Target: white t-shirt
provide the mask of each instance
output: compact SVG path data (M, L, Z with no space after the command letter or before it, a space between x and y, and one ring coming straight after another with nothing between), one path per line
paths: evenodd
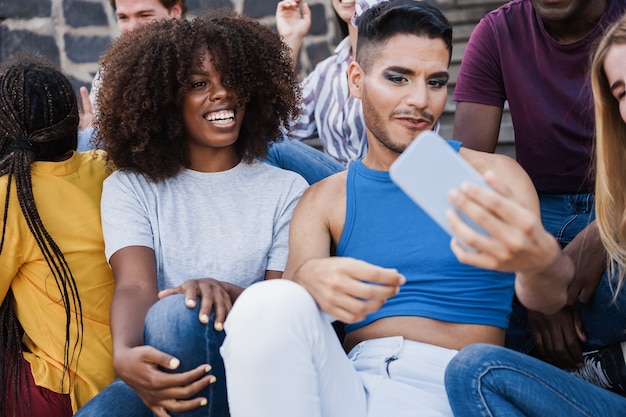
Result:
M263 279L266 270L283 271L287 260L289 225L296 204L307 185L306 181L297 174L256 161L250 164L242 163L227 171L210 173L184 170L174 177L155 183L140 174L122 171L115 172L105 181L101 203L103 229L107 260L119 249L130 246L145 246L155 250L159 290L177 286L191 278L212 278L244 287Z

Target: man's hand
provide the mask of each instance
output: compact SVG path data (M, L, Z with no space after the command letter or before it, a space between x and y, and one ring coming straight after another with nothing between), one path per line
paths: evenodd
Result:
M575 369L578 365L582 363L582 353L580 343L585 341L586 339L578 313L576 308L566 307L555 314L551 315L546 315L528 310L528 319L534 343L539 357L561 368L568 369Z
M79 108L79 124L78 129L80 130L92 127L95 119L93 112L92 104L89 97L89 92L85 86L80 87L81 104L82 104Z
M558 243L543 227L539 215L524 207L513 200L511 191L499 183L493 172L487 172L485 178L495 190L494 191L469 183L463 185L460 190L454 190L449 195L450 201L486 231L488 236L479 233L463 222L459 215L454 210L447 213L450 226L457 238L476 251L467 250L454 238L451 249L460 261L481 268L511 272L520 272L528 270L540 270L548 267L560 251Z
M180 364L178 359L149 346L140 346L124 350L122 353L116 353L114 361L114 367L119 377L127 383L137 394L148 408L159 417L169 416L169 412L182 412L191 410L207 404L208 399L202 397L192 398L196 393L215 381L215 377L209 373L211 368L207 363L190 371L182 373L171 373L163 372L160 368L175 370Z
M397 270L379 267L356 259L339 257L329 257L331 258L310 259L303 263L296 271L292 279L305 287L311 294L321 309L336 319L346 323L353 323L364 319L369 313L377 311L387 299L398 293L405 279Z

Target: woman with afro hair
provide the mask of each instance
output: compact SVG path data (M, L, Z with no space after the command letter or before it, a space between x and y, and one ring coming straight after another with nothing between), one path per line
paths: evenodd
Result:
M1 203L0 262L0 417L68 417L116 378L112 363L112 345L109 324L109 309L114 289L114 279L105 257L100 215L100 201L103 182L108 173L99 151L94 154L75 153L79 118L76 93L67 77L51 63L36 55L18 54L0 68L0 199Z
M307 183L297 174L258 161L266 154L268 143L280 137L282 127L298 112L299 90L290 61L290 53L277 34L255 20L225 10L213 11L192 20L174 19L148 24L119 38L101 60L103 82L97 98L99 105L99 144L106 152L109 166L116 170L105 182L101 205L106 252L116 283L111 312L114 366L119 378L82 409L77 416L228 416L224 370L219 351L223 338L223 324L232 304L244 288L263 279L280 278L287 259L289 223L295 206Z

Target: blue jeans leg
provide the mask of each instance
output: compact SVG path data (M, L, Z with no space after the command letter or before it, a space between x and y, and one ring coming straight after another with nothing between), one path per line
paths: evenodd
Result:
M495 416L500 417L572 417L623 416L626 409L626 399L574 376L551 365L528 356L499 346L480 344L467 346L448 364L445 376L445 385L451 406L456 416L471 417Z
M117 379L82 407L75 415L75 417L117 417L121 416L130 417L153 417L153 413L144 404L131 387L127 385L124 381Z
M211 374L217 378L216 382L210 385L198 393L194 397L202 396L208 399L208 406L182 413L170 413L173 417L177 416L184 417L225 417L229 415L228 409L224 365L219 350L224 340L225 334L214 330L214 317L212 313L208 324L204 324L199 321L199 301L194 309L188 308L185 304L184 294L176 294L160 300L152 306L146 317L144 331L144 343L172 355L180 360L180 366L174 371L167 372L185 372L207 363L212 366Z
M539 194L542 221L544 228L555 237L560 244L564 246L571 242L585 227L595 219L594 202L593 194L587 193L579 194Z
M146 316L144 330L144 343L178 358L181 363L177 370L167 372L185 372L207 363L212 366L211 374L217 377L217 381L195 395L208 398L208 405L185 413L169 413L174 417L225 417L229 416L227 400L224 366L219 351L225 337L224 332L216 332L213 327L213 314L208 324L202 324L199 320L199 305L194 309L187 308L184 301L184 295L178 294L164 298L153 305ZM146 407L131 387L124 382L118 379L81 408L76 415L80 417L153 417L153 413Z
M268 154L265 161L274 166L295 172L299 174L310 184L314 183L331 175L344 170L344 166L333 158L326 154L308 145L296 140L285 138L278 141L272 142L268 149Z
M611 279L606 271L594 292L590 301L579 309L581 319L587 339L586 344L582 347L587 351L599 347L608 346L626 340L626 288L622 287L619 293L614 298L614 292L617 287L617 279L614 277Z

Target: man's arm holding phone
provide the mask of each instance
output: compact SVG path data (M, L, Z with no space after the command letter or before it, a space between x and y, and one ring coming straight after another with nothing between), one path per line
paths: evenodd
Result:
M450 226L459 237L476 251L468 251L456 242L452 242L452 249L461 262L481 267L516 272L516 294L521 302L529 309L551 314L563 307L567 300L567 289L574 275L574 266L570 258L562 252L558 243L542 226L538 200L534 186L523 169L513 159L500 155L473 154L467 149L465 157L483 174L492 191L469 183L462 185L460 189L452 191L449 196L453 204L482 227L489 232L489 236L481 235L466 225L454 211L447 212Z

